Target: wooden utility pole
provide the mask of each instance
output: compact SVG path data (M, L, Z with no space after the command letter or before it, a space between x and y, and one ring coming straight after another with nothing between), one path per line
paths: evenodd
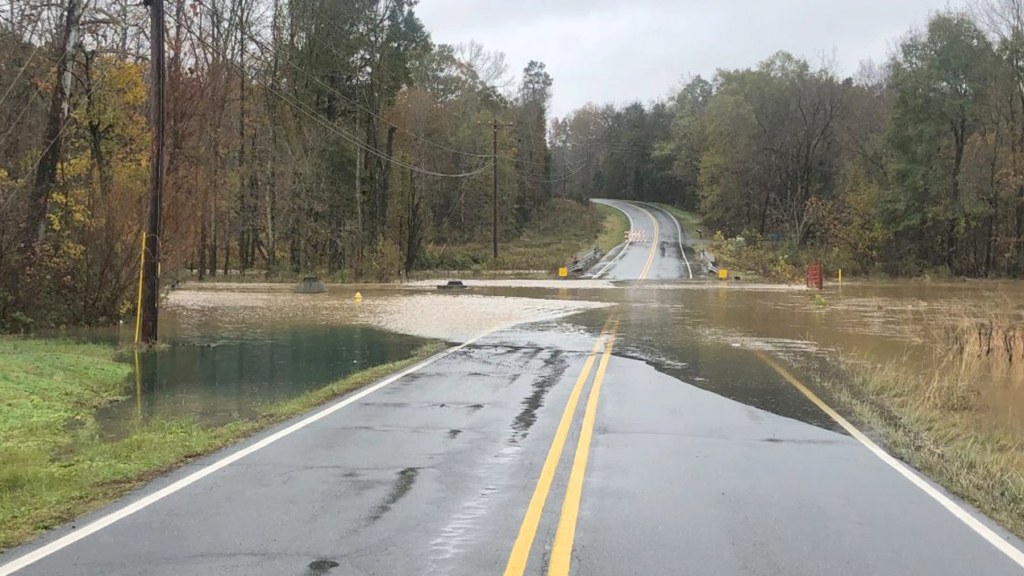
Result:
M492 218L492 232L493 254L494 259L498 259L498 229L499 225L498 212L498 131L503 127L509 127L513 124L500 124L496 118L492 121L493 145L492 167L493 173L492 204L493 213Z
M165 86L166 82L165 55L165 25L164 0L145 0L150 9L151 67L151 131L152 137L150 162L149 215L145 240L145 264L143 268L141 314L142 314L141 341L146 344L157 343L158 330L159 266L162 195L165 175Z
M493 254L494 259L498 259L498 156L498 132L499 126L496 117L493 121L493 144L492 169L493 173L492 204L493 211L492 220L492 232Z

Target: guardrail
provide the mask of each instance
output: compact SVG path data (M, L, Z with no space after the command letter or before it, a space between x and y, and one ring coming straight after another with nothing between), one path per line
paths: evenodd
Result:
M570 273L578 274L583 272L595 263L601 259L604 255L603 251L599 248L594 248L576 254L571 263L567 267Z

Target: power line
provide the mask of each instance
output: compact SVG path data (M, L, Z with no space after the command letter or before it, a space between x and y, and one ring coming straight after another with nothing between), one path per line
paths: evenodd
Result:
M1 106L18 82L32 60L41 47L41 44L37 44L27 60L8 88L0 99L0 104Z
M74 118L74 114L69 112L67 117L64 123L58 132L57 137L50 141L48 145L44 148L39 157L28 172L26 172L26 182L24 187L28 188L28 179L36 170L43 158L53 145L59 140ZM0 214L2 214L10 202L17 194L18 190L14 190L0 205ZM85 94L86 98L90 97L95 89L95 86ZM75 112L79 111L76 108Z
M43 90L42 86L38 86L36 90L21 111L17 117L8 129L3 135L0 135L0 145L2 145L6 139L14 130L20 122L25 113L30 109L32 104Z
M225 61L230 63L238 69L242 74L246 74L253 80L303 114L362 150L377 156L395 165L429 176L452 178L465 178L474 176L483 172L490 168L491 164L467 173L443 173L431 171L403 162L362 142L356 137L349 134L315 112L311 112L308 105L300 101L291 99L254 75L246 72L244 68L221 51L216 48L191 29L189 24L181 21L176 16L168 14L170 18L180 25L189 34L208 49L219 54Z
M339 97L351 103L358 108L376 117L388 125L394 127L398 130L409 134L415 138L445 150L455 153L468 156L484 158L489 158L493 155L471 153L453 149L417 135L406 129L396 125L390 122L386 119L361 106L356 102L334 90L334 92ZM323 21L329 24L341 33L346 34L348 33L342 29L331 19L326 16L315 5L311 8ZM498 155L499 158L545 167L548 165L543 162L532 161L507 155ZM307 36L311 37L323 46L333 51L332 47L318 36L311 32L307 32ZM380 72L388 79L394 81L393 77L385 71Z
M528 181L536 183L556 183L561 182L567 180L576 174L582 171L588 164L585 163L579 168L572 172L555 179L541 180L534 179L527 176L520 175L521 178Z
M331 87L324 84L318 79L314 77L316 81L341 98L359 109L368 113L379 119L386 124L410 135L414 138L437 147L454 153L473 157L486 158L493 157L491 155L471 153L458 150L448 147L418 135L389 121L385 118L360 105L355 101L338 92ZM314 5L310 8L319 16L322 21L329 24L341 33L348 34L345 30L341 29L334 21L326 16ZM499 155L500 158L537 166L546 167L547 163L532 161L507 155ZM334 51L332 46L310 30L305 34L329 50ZM388 79L394 81L394 78L382 69L381 73Z
M0 143L1 145L14 130L37 97L43 92L43 83L38 83L36 90L6 132L0 136ZM41 44L36 46L32 56L30 56L25 65L19 73L18 77L24 72L35 53L41 48ZM8 89L3 98L0 98L0 105L4 100L17 82L18 78L17 77ZM57 60L58 61L62 58L66 57L71 47L66 47Z
M490 155L467 152L455 149L433 141L418 135L407 129L392 123L382 116L363 106L353 99L343 94L333 87L320 80L316 75L300 67L290 60L282 57L285 62L336 96L349 103L358 109L369 114L389 126L410 136L415 139L434 146L440 149L457 154L477 158L489 158ZM266 49L253 33L248 33L249 37L263 52L275 53L273 49ZM330 45L310 30L305 32L307 36L314 39L323 46L331 49ZM331 20L323 17L322 13L314 5L313 10L326 22L337 28L337 24ZM195 0L198 5L210 10L201 0Z

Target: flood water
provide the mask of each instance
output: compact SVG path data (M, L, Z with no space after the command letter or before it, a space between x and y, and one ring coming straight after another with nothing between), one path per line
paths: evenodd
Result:
M214 425L254 415L259 405L317 388L359 369L404 358L427 338L461 342L487 329L536 319L596 334L612 312L621 320L616 353L644 360L681 380L759 408L828 427L834 425L794 389L780 385L751 350L763 350L795 367L834 363L840 358L880 365L897 361L925 373L940 369L950 327L998 315L1020 324L1024 285L1010 282L925 283L921 282L859 283L826 287L824 306L803 288L700 281L659 285L597 282L495 283L452 293L428 286L363 289L364 302L353 301L354 287L332 287L329 295L294 295L287 286L203 285L172 292L161 318L166 349L141 356L138 389L130 382L131 398L102 411L103 428L114 435L128 422L163 417L189 416ZM975 417L1024 432L1024 358L1014 365L1003 358L982 370L975 383L984 406Z
M165 335L168 345L156 351L138 354L138 365L132 357L133 373L127 384L129 399L109 405L98 412L97 419L105 436L112 438L122 437L136 424L158 419L191 418L205 425L218 426L235 420L256 417L261 405L294 397L337 381L359 370L408 358L426 339L358 325L289 327L262 324L246 330L215 335L204 331L199 335Z
M750 351L761 350L787 361L797 370L831 371L839 360L876 365L898 364L902 369L927 377L930 373L949 369L948 363L959 353L949 345L949 331L996 321L1017 329L1018 347L1024 328L1024 283L986 281L938 283L903 281L826 286L823 305L815 302L814 294L801 287L720 283L714 281L628 286L622 290L547 290L545 298L597 299L618 302L622 314L617 351L644 359L670 375L756 407L828 427L832 424L795 391L768 385L763 363ZM972 385L980 392L980 409L972 416L987 423L1024 433L1024 357L1011 358L970 346L962 353L979 364ZM527 289L491 289L492 293L525 294ZM600 316L584 322L592 331L600 328Z

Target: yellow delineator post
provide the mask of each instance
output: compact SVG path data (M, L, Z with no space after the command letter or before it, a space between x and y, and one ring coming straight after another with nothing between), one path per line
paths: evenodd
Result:
M568 268L563 266L559 268L558 274L560 278L565 279L568 277Z
M838 283L841 284L842 284L842 270L840 269L838 269Z
M137 308L135 332L134 339L134 343L138 344L140 340L142 308L143 274L143 269L145 262L145 245L146 235L143 231L141 247L138 291Z

